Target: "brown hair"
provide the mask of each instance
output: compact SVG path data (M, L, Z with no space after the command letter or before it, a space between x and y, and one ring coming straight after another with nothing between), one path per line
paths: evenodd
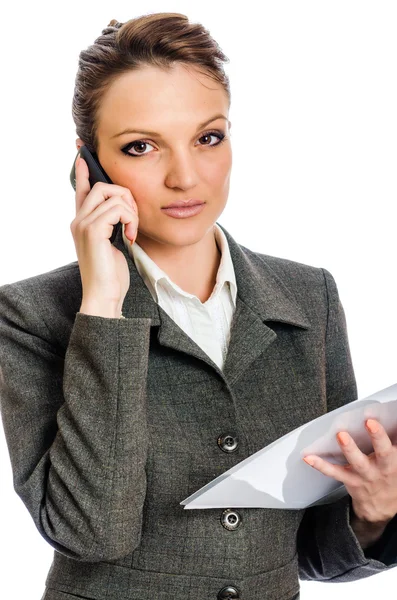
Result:
M96 153L98 145L97 132L97 115L102 96L118 76L129 71L137 69L142 66L153 66L165 69L172 67L175 62L192 65L197 69L222 85L226 91L230 108L231 96L229 81L221 63L229 61L209 32L200 24L190 23L187 16L179 13L155 13L138 17L122 23L113 19L91 46L80 52L72 105L72 116L76 126L76 133L84 142L90 151Z

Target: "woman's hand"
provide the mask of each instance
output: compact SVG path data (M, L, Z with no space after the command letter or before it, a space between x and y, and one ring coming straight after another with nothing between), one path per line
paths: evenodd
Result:
M86 307L89 314L96 314L100 316L115 317L120 316L122 305L130 284L129 268L125 257L122 252L112 245L110 241L114 225L120 221L125 224L125 234L130 240L135 241L139 222L137 205L129 189L118 185L99 182L90 189L88 165L81 157L76 163L76 216L70 226L75 244L81 276L83 291L82 307ZM87 312L83 308L80 312Z
M368 419L365 424L373 445L374 452L367 456L361 451L348 433L340 431L336 436L339 444L349 464L345 466L333 464L317 456L307 455L303 460L324 474L342 482L345 486L352 499L352 507L358 520L374 524L386 525L397 513L397 446L393 445L383 426L374 419Z

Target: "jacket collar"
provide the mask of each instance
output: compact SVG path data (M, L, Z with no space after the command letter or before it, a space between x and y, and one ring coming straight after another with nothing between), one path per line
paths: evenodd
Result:
M159 326L157 337L159 344L187 353L208 363L223 377L228 377L229 383L237 379L255 358L261 353L276 339L277 335L266 323L277 321L306 329L310 328L308 318L294 296L262 256L237 243L225 228L220 226L226 236L234 267L237 286L237 302L231 328L228 350L223 371L208 356L177 324L154 300L138 271L124 243L122 236L122 229L120 223L113 243L125 256L129 266L130 286L123 303L122 315L128 318L147 318L151 320L151 326Z

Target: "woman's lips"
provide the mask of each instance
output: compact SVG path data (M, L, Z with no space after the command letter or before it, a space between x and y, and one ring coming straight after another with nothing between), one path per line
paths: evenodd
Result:
M201 204L199 204L192 206L182 207L162 208L161 210L168 215L174 218L185 218L197 215L202 211L205 206L205 202Z

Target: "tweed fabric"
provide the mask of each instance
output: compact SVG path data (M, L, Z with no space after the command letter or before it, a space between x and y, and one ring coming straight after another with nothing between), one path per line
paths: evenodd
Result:
M156 304L127 253L119 233L114 243L128 259L131 284L123 305L124 320L80 314L82 294L80 274L77 261L41 275L0 287L0 395L2 419L12 467L15 491L24 502L40 534L54 549L54 560L47 577L43 600L79 598L126 600L216 600L219 590L228 585L238 588L240 600L291 600L299 591L299 578L337 582L367 577L397 565L396 520L390 523L387 553L366 557L349 523L350 496L331 504L299 510L240 508L241 525L231 532L221 525L219 509L186 510L178 503L197 489L253 453L306 422L357 398L357 394L343 311L333 277L327 270L261 254L240 246L224 228L234 265L238 292L228 350L223 370ZM239 436L239 446L233 454L223 453L216 442L222 432Z

